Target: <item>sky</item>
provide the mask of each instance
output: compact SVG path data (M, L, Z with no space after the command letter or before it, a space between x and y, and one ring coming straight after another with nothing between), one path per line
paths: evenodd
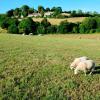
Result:
M62 7L63 11L75 10L79 10L80 9L84 11L96 11L100 13L100 0L0 0L0 13L6 13L8 10L18 8L16 7L21 7L23 5L27 5L31 7L34 7L36 10L39 5L41 5L45 7L43 8L49 7L51 8L55 6L58 7L58 6Z

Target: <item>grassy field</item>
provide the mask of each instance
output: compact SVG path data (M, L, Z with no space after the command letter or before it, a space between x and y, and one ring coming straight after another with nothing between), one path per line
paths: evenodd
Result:
M86 35L57 35L35 36L26 36L18 35L4 34L0 34L0 100L100 100L100 66L100 38L99 40L100 35L98 34ZM95 71L93 75L89 75L85 76L83 73L77 74L79 75L74 75L72 70L70 70L69 66L72 61L75 57L84 56L84 55L89 57L95 61L97 66Z
M81 22L87 17L73 17L75 18L71 18L59 19L51 18L47 18L49 22L53 25L59 25L61 21L67 20L69 22L74 22L72 23ZM44 19L42 18L33 18L34 21L36 21L40 22Z

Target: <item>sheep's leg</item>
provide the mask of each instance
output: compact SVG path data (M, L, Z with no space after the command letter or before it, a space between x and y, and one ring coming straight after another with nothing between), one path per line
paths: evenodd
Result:
M86 77L86 70L84 70L85 75Z
M89 74L90 75L93 73L94 69L95 68L92 68Z
M78 74L78 70L77 67L74 71L74 74Z
M85 71L85 75L86 77L86 73Z
M90 76L92 73L92 69L89 74Z

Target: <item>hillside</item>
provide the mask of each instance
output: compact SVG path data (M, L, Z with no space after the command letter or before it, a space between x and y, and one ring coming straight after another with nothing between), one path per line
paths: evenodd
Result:
M100 98L100 39L97 38L100 37L100 34L86 35L55 35L33 36L26 36L18 35L4 34L0 34L0 99L3 100L24 100L28 99L33 100L64 100L68 99L75 100L99 100ZM89 75L85 76L81 71L79 75L74 75L72 70L70 70L69 66L72 61L75 57L83 56L83 55L87 56L95 61L97 66L95 71L93 75Z
M53 25L59 25L61 21L67 20L69 22L74 22L72 23L81 22L87 17L74 17L72 18L66 18L62 19L52 18L47 18L49 22ZM33 18L34 21L36 21L40 22L44 19L42 18Z

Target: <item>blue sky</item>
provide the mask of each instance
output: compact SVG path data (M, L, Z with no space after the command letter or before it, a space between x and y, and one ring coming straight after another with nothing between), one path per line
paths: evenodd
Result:
M50 7L50 8L54 6L61 6L63 10L68 10L66 11L71 10L76 10L80 9L84 11L95 11L100 12L100 0L0 0L0 13L4 13L9 10L12 9L16 8L17 7L21 7L23 5L27 5L31 7L35 7L33 8L37 9L38 5L43 5L46 9L46 7Z

